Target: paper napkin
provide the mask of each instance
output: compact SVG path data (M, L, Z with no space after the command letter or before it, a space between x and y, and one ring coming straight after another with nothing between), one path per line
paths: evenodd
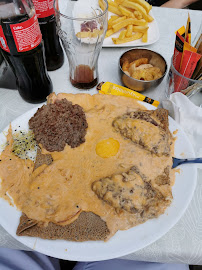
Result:
M169 111L169 115L177 122L178 122L188 136L193 146L195 151L196 157L202 157L202 108L201 108L197 106L193 103L183 94L179 92L171 94L171 95L169 100L166 100L162 102L162 106ZM202 169L202 164L198 164L200 165L198 167Z

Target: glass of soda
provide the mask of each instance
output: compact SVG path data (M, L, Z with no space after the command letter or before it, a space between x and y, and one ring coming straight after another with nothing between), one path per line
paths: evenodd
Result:
M108 5L107 0L55 0L54 3L56 14L57 29L67 56L69 63L69 74L70 80L73 86L80 89L89 89L94 87L98 82L98 59L107 29L108 11Z

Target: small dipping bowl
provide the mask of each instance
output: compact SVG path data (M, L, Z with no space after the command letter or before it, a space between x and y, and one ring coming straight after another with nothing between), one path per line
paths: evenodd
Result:
M124 54L122 54L119 60L119 68L121 79L124 85L129 88L136 91L140 92L150 88L155 87L159 85L163 79L167 71L167 64L165 59L158 53L154 51L144 48L137 48L126 51ZM159 78L155 80L150 81L140 80L133 78L128 75L122 70L122 66L124 62L124 61L128 60L129 62L130 63L141 58L148 58L149 60L149 64L153 65L154 67L158 67L161 71L163 75Z

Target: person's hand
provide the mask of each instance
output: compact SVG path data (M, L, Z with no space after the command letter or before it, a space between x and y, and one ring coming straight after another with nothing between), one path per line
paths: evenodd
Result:
M161 7L174 8L179 8L177 9L183 8L193 3L199 1L197 0L171 0L165 3L166 4L161 5Z

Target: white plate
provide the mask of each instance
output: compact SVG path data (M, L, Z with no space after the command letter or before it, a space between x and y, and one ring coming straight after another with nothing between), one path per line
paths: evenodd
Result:
M9 233L20 242L33 249L44 254L63 259L77 261L93 261L110 259L115 258L129 254L143 248L160 238L174 226L183 215L192 198L196 184L197 178L197 171L195 165L181 165L181 173L176 173L176 179L175 184L173 187L173 202L163 215L156 219L149 220L145 223L137 226L125 231L118 231L108 242L96 241L91 241L80 243L61 240L44 240L39 238L25 237L20 237L16 236L16 231L21 213L2 199L0 199L0 223L8 233ZM183 157L194 157L194 152L190 142L186 135L178 124L173 119L169 118L169 125L171 133L178 128L177 138L175 146L175 156L179 158L183 152ZM36 111L36 109L32 109L12 122L12 127L14 128L26 130L28 129L28 121ZM6 142L5 132L0 134L0 145ZM141 103L149 109L155 109L154 107L146 103Z
M148 41L145 43L141 41L141 39L121 44L117 44L117 45L113 43L112 38L117 38L119 35L122 29L109 37L105 38L103 43L103 47L129 47L140 46L144 46L152 44L158 41L160 35L159 34L159 30L157 22L151 10L149 14L155 19L150 23L149 22L148 37ZM108 18L112 17L110 16L112 15L116 15L108 11Z

